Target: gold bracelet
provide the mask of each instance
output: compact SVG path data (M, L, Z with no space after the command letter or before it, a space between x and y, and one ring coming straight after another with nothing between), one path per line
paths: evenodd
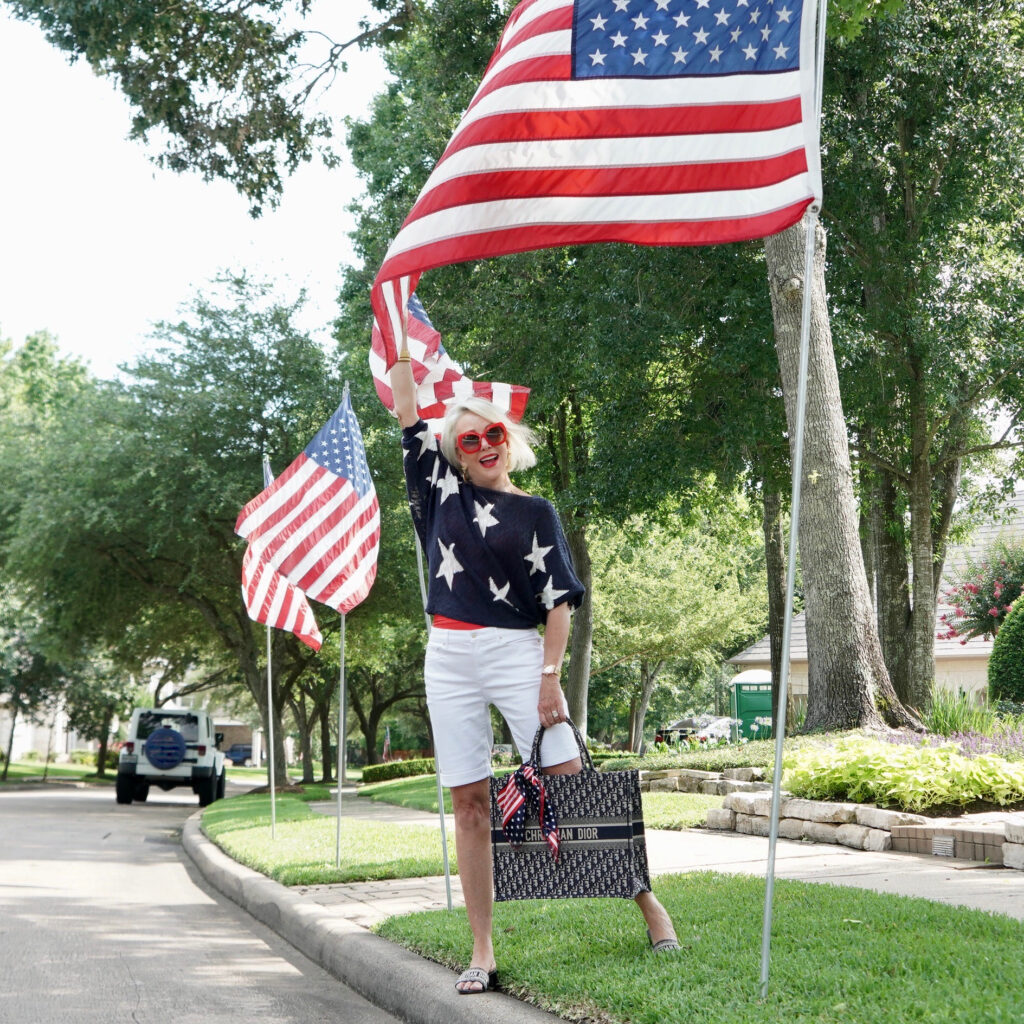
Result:
M397 357L397 362L407 363L411 362L411 358L410 353L406 351L401 353Z

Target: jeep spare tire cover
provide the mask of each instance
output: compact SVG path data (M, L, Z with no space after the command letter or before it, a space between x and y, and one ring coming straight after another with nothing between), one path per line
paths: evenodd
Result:
M152 765L159 770L169 770L178 766L184 758L186 751L186 745L183 736L175 730L165 727L161 727L153 732L145 742L144 753Z

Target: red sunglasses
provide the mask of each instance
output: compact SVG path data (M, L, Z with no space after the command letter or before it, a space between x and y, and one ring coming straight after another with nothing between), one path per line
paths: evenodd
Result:
M499 421L486 426L483 431L473 430L461 433L457 436L456 443L457 447L466 454L472 454L478 452L481 448L483 439L487 442L489 446L494 447L504 443L507 439L507 431L505 425Z

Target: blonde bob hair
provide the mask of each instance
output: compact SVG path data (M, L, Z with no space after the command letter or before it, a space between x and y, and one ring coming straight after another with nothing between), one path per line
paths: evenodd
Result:
M441 450L448 462L456 468L460 467L459 453L456 444L458 420L467 412L480 417L487 423L501 422L505 426L508 437L508 468L510 472L535 466L537 459L532 447L538 441L532 429L512 420L506 411L486 400L475 396L463 399L452 404L447 408L441 435Z

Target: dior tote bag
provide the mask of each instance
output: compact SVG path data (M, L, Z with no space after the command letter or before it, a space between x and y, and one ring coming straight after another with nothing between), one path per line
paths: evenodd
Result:
M638 771L632 770L598 773L575 725L568 721L575 735L584 767L578 775L541 775L539 765L539 752L544 726L537 730L529 760L509 777L490 780L491 823L495 900L601 897L631 898L650 889Z

